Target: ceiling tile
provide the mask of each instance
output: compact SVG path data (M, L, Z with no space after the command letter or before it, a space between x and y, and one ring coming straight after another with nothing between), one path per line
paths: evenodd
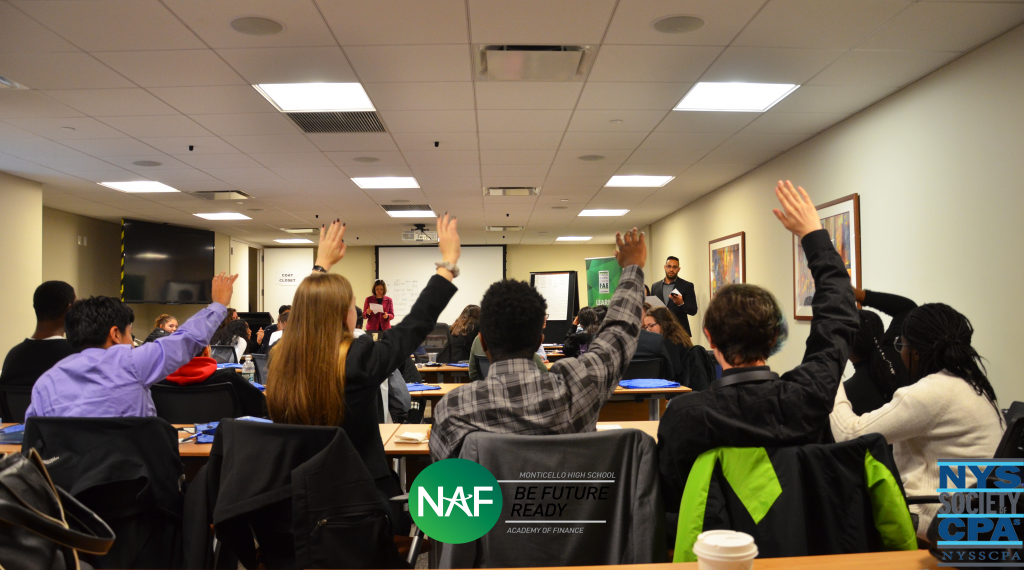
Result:
M319 149L303 135L254 135L252 136L225 136L223 139L243 152L251 154L256 153L276 153L315 152Z
M270 113L221 114L209 115L191 115L192 119L215 134L220 136L247 135L297 134L301 131L294 123L283 114L275 111Z
M577 110L573 114L568 131L603 131L620 132L651 131L666 116L666 110Z
M883 86L803 86L772 108L781 112L812 112L835 113L853 113L865 108L895 91L895 87Z
M314 46L335 45L333 36L311 0L166 0L165 4L208 45L215 48L291 46ZM231 22L241 16L258 16L271 19L283 25L283 30L277 34L266 36L252 36L239 33L231 27Z
M262 154L252 154L251 157L261 164L276 171L283 168L319 167L324 168L335 168L335 164L330 161L322 152L311 152L307 153L284 153Z
M345 51L362 83L381 82L404 82L471 81L471 65L469 46L464 44L447 44L445 45L387 46L347 46Z
M398 150L390 133L311 133L306 136L322 151L385 151Z
M614 163L606 164L579 161L575 163L563 163L553 164L549 172L549 177L555 178L579 176L582 180L589 177L598 178L604 177L601 186L607 181L608 177L615 173L620 165Z
M46 91L46 94L82 112L94 117L115 116L153 115L172 115L179 114L176 110L158 99L145 90L136 88L126 89L94 89L56 90Z
M220 49L216 52L250 84L279 83L338 82L359 82L340 47L334 45L327 47L287 47L228 49Z
M95 157L108 157L138 155L148 155L157 154L157 149L133 138L123 137L119 138L87 139L62 141L65 145Z
M438 0L427 2L416 0L377 0L370 2L359 0L318 0L317 5L340 43L344 45L444 44L467 43L468 39L465 4L463 0Z
M6 2L0 2L0 53L31 52L71 52L80 51L75 46L15 8Z
M918 2L892 19L857 47L863 49L899 49L941 51L966 51L1020 24L1024 19L1024 3L940 2Z
M236 152L235 154L196 154L180 155L176 157L183 162L196 168L205 170L212 168L259 168L263 166L247 155L241 154Z
M396 165L378 165L376 164L368 165L361 164L352 166L345 166L342 171L346 176L353 177L409 177L413 175L408 166ZM367 190L367 192L374 192L377 190Z
M723 142L729 137L731 133L698 133L676 132L655 132L650 134L639 147L640 150L675 151L709 151Z
M731 45L739 46L798 48L828 48L849 49L865 38L888 20L912 4L910 0L830 0L824 3L817 0L771 0L753 19Z
M613 172L616 175L628 175L673 176L677 176L692 164L681 161L675 164L637 164L628 161ZM640 151L641 153L648 152L660 152L658 151Z
M478 146L476 132L453 132L447 131L435 133L394 133L394 141L402 151L411 150L426 150L437 148L444 150L475 150Z
M708 160L706 160L691 167L663 188L666 192L671 192L672 188L698 185L703 186L711 185L713 189L721 186L756 168L757 164L717 164Z
M673 108L693 85L689 83L639 83L617 82L600 82L588 81L576 109L617 109L662 110L667 111Z
M562 139L563 131L554 132L479 132L479 139L480 149L522 149L526 150L535 149L557 149Z
M401 152L393 151L366 151L364 152L328 152L324 153L328 159L338 166L343 167L351 165L364 164L364 162L355 161L356 158L374 158L379 159L373 164L390 165L406 165L406 160Z
M382 111L378 113L382 118L388 130L393 133L424 132L476 132L476 116L472 110L458 110L456 111Z
M725 2L718 0L620 0L603 44L652 44L707 45L724 46L729 44L764 4L764 0L732 0ZM660 18L674 15L690 15L702 18L706 24L699 29L689 33L669 34L658 32L653 27L653 23Z
M733 133L738 131L758 117L759 113L727 112L672 111L657 127L656 132L688 132L692 133L711 132L720 132Z
M473 43L513 44L596 44L601 42L615 6L615 0L560 0L556 2L545 0L518 0L512 10L507 2L500 0L469 0L468 5Z
M58 0L46 2L15 0L14 5L48 28L86 51L147 50L172 49L195 49L204 47L202 42L157 0L93 0L85 3L72 0Z
M476 82L476 108L483 109L507 110L512 109L574 109L584 84L580 82L495 82Z
M681 149L663 150L647 150L639 149L633 152L629 159L624 163L627 165L689 165L695 163L712 149L688 148ZM643 174L655 174L645 172Z
M421 178L428 178L434 180L441 178L456 177L480 177L480 168L479 164L418 164L409 166L422 187L427 187Z
M204 168L203 171L225 182L234 183L249 181L269 182L281 178L268 169L260 167L255 168Z
M124 134L94 119L86 117L74 117L72 118L21 118L5 119L8 123L52 140L75 139L113 138L122 138Z
M187 155L192 156L210 154L226 154L239 153L239 151L219 138L215 137L186 137L141 137L143 142L168 154L175 155ZM188 150L191 145L192 150Z
M855 50L846 53L806 84L811 85L879 85L900 87L918 79L959 57L960 52L948 52Z
M149 154L132 155L128 156L104 157L105 161L120 167L137 173L150 178L157 172L164 170L189 170L199 173L193 170L186 164L172 157L151 150ZM143 160L148 161L159 162L159 165L146 167L135 165L134 162Z
M617 132L608 132L593 131L589 132L566 132L559 148L584 150L595 149L633 149L640 145L649 133L645 131Z
M697 81L708 67L712 64L722 51L722 47L694 46L645 46L623 45L603 45L600 50L587 81L662 82L682 82L691 83Z
M844 50L818 49L728 47L701 78L701 81L720 82L753 82L802 84L841 56Z
M480 151L480 164L529 165L545 164L550 165L554 158L556 150L484 150Z
M805 133L812 134L820 132L843 120L850 115L842 113L794 113L778 112L773 109L758 118L743 129L742 133Z
M513 186L543 186L545 175L527 175L526 174L513 176L492 176L482 175L481 180L482 186L498 186L502 187Z
M480 163L480 156L478 151L474 150L465 150L461 151L451 150L432 150L410 151L404 150L402 153L405 157L409 165L475 165Z
M133 87L132 83L87 53L0 53L0 66L4 76L33 89L79 89Z
M485 179L492 177L516 177L520 176L529 177L539 177L543 178L548 172L551 164L482 164L480 168L481 176Z
M589 150L569 149L563 148L557 152L554 158L554 164L569 164L573 165L580 164L586 165L590 164L615 165L623 163L632 153L634 149L595 149ZM603 159L595 161L585 161L580 159L581 156L595 156L593 155L605 157Z
M511 132L564 130L569 122L572 112L568 110L477 110L480 131L497 132Z
M99 120L128 135L136 138L153 137L211 136L209 132L187 117L180 115L165 115L161 116L104 117Z
M83 116L80 112L51 98L39 91L27 90L0 90L0 118L55 117L76 117Z
M210 86L219 85L241 85L247 83L213 51L200 49L196 50L115 52L103 52L92 54L112 68L142 87Z
M704 160L710 163L739 163L760 164L765 162L782 152L782 150L761 148L743 144L732 144L728 141L707 155Z
M199 86L151 88L150 92L184 114L247 113L278 113L277 109L264 97L249 85L233 85L229 86Z
M316 180L320 181L325 180L348 180L339 168L333 166L327 167L279 167L271 169L278 175L287 180L297 182Z
M375 108L379 110L469 110L474 109L473 83L467 82L424 82L390 83L370 83L363 85Z

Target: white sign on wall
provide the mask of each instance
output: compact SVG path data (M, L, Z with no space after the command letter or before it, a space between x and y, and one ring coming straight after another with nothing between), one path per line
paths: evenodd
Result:
M276 271L276 277L277 275L276 284L279 286L297 286L305 276L291 271Z

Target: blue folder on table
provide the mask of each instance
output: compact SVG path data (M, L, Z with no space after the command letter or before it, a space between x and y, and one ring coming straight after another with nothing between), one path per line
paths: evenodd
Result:
M620 387L628 389L648 389L671 388L677 388L681 386L679 383L662 379L629 379L627 380L622 380L618 383Z
M440 390L440 386L431 385L420 383L410 383L406 385L409 392L419 391Z

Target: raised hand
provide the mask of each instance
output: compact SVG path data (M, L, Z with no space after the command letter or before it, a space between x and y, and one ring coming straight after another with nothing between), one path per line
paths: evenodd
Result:
M780 180L775 188L775 192L784 211L774 208L773 212L787 230L801 238L809 233L823 228L816 208L806 192L802 187L794 188L793 184L788 180L784 182Z
M227 277L225 272L221 272L220 274L214 277L212 281L211 296L212 302L219 303L225 306L229 306L233 293L233 284L239 275L235 274Z
M347 247L343 240L346 228L346 224L341 223L339 219L330 223L329 227L322 225L320 232L320 238L317 259L315 264L321 266L326 270L330 270L330 268L344 257Z
M638 265L641 269L644 267L647 257L647 249L645 239L645 235L634 227L633 229L626 232L625 237L616 232L616 250L615 255L620 267L625 268L631 265Z
M461 245L459 236L457 232L457 219L445 212L444 216L438 218L437 223L437 229L439 244L439 249L442 255L443 261L456 265L461 255ZM451 274L447 270L439 269L439 272L444 272L446 277Z

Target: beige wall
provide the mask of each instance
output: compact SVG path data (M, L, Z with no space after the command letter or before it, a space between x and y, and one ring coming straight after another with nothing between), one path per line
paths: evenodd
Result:
M32 299L35 288L40 284L42 275L42 195L41 184L0 172L0 244L0 266L3 270L3 277L0 281L0 297L4 303L4 326L0 328L0 363L9 349L33 333L35 326L35 317L32 305Z
M965 314L975 326L974 345L987 360L990 378L1002 405L1024 398L1024 388L1015 359L1024 320L1024 304L1019 301L1024 272L1024 235L1018 230L1024 210L1024 161L1020 160L1024 146L1024 57L1024 26L1014 30L748 174L654 224L655 260L673 251L679 254L683 276L696 283L698 302L702 310L692 322L699 323L708 300L708 240L736 232L746 231L748 282L764 286L775 293L791 320L791 337L785 349L771 363L781 371L799 363L810 324L792 321L793 305L791 238L770 212L777 202L772 191L775 181L786 177L805 187L817 204L859 192L861 208L863 283L866 288L906 295L920 303L945 302Z
M118 224L44 207L42 213L43 243L42 281L60 280L72 284L79 298L97 295L120 296L120 228Z
M353 247L349 246L346 251L345 257L337 264L331 268L330 272L340 274L346 277L353 287L357 303L361 307L362 299L369 295L373 283L376 277L375 247L367 246Z

